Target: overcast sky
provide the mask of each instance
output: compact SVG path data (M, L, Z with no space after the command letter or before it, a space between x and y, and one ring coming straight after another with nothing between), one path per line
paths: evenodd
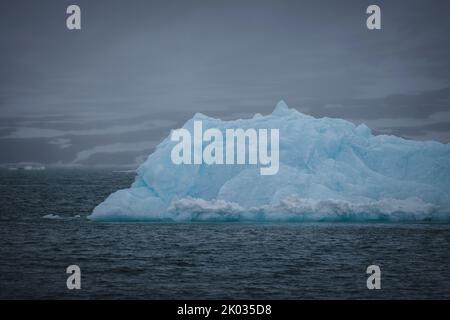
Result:
M228 119L250 116L257 112L264 114L270 113L278 100L284 99L289 106L311 115L343 118L356 123L364 122L376 132L394 134L413 139L450 142L450 0L434 1L297 0L247 1L216 0L200 1L191 0L167 1L108 0L84 1L42 0L38 1L4 0L0 10L0 164L33 162L47 164L82 165L136 165L174 128L179 127L197 112ZM369 31L366 27L366 7L377 3L382 9L382 30ZM81 6L82 30L70 31L66 28L66 8L70 3Z

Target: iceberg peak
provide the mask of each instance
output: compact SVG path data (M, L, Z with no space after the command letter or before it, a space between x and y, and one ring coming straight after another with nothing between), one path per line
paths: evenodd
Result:
M284 100L280 100L275 107L272 113L272 115L282 115L286 114L290 112L290 110L288 106L285 102Z
M212 119L212 118L200 112L196 112L198 113L195 113L192 119L199 120L203 120Z

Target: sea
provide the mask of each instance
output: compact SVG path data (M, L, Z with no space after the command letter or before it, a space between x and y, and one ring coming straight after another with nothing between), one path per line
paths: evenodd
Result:
M72 169L22 170L10 171L3 168L0 172L0 299L450 299L450 223L320 223L252 223L246 222L200 223L110 223L92 222L86 218L111 192L130 186L136 173L116 171L109 169ZM79 265L81 276L81 289L68 290L67 285L69 265ZM380 269L380 289L367 289L367 267L376 264Z

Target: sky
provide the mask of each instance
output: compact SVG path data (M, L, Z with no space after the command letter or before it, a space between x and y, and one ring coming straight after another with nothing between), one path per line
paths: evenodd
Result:
M301 112L317 117L338 117L357 123L365 123L377 134L393 134L410 139L450 142L450 1L395 0L385 1L346 0L275 1L223 0L166 0L162 1L128 0L67 1L63 0L4 0L0 12L0 165L31 163L64 166L120 166L135 167L142 162L160 141L198 112L224 119L250 117L255 113L269 114L280 99ZM81 9L81 30L67 30L66 25L66 7L76 3ZM381 30L368 30L366 9L371 3L381 7Z

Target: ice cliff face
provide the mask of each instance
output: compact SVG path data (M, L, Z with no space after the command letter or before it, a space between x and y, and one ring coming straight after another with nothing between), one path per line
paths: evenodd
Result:
M129 189L120 190L112 194L94 209L88 219L106 221L247 221L387 221L450 220L450 145L431 141L423 142L408 140L393 136L382 135L374 136L366 125L357 126L345 120L326 118L318 119L288 108L284 102L279 102L272 114L266 116L256 115L252 118L232 121L224 121L197 114L182 127L192 131L194 120L201 120L205 128L217 128L223 131L229 128L279 129L279 170L277 174L268 176L261 175L257 165L174 165L171 160L171 151L175 143L167 137L138 169L135 181Z

